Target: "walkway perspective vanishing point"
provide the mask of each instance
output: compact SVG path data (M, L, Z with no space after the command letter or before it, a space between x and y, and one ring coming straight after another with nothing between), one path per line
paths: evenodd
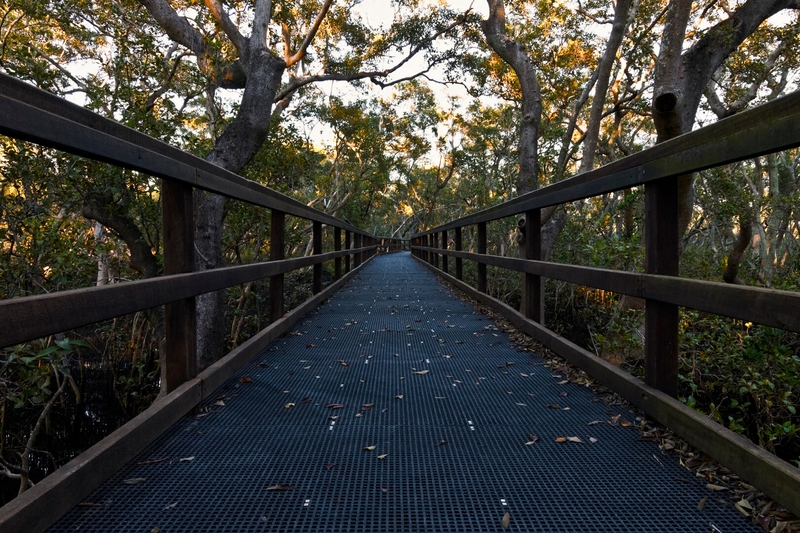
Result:
M406 253L377 256L351 282L253 360L193 414L186 417L51 528L52 532L110 533L115 532L183 533L196 532L538 532L756 532L724 497L720 497L653 442L640 440L637 415L605 402L585 386L578 384L535 354L514 345L502 330L445 286Z

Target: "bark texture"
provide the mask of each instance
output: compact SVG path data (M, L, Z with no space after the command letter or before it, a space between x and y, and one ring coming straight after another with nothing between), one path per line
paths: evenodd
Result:
M522 45L507 36L506 31L505 8L503 0L487 0L489 8L489 17L482 24L483 32L487 42L494 52L504 60L514 71L519 81L522 94L522 115L518 148L519 170L516 184L518 196L539 188L538 140L542 109L540 88L538 82L535 68L527 52Z

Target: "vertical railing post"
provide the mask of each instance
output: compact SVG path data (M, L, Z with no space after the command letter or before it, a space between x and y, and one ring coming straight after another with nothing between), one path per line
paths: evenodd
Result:
M161 188L164 274L169 275L185 273L194 271L194 252L193 195L192 187L178 182L162 179ZM167 392L171 392L187 380L195 377L197 373L196 348L196 305L194 296L165 304L165 387Z
M357 249L362 247L362 235L358 233L354 233L354 247ZM354 254L354 268L359 266L361 263L362 253L359 251Z
M312 239L313 255L318 256L322 254L322 223L314 220L312 228ZM313 266L313 272L312 291L314 295L322 291L322 264L318 263Z
M673 178L666 178L645 184L645 243L646 251L645 268L647 273L671 276L679 276L679 261L678 206L677 180ZM673 397L677 397L678 375L678 306L647 299L645 309L645 382Z
M271 213L270 258L274 262L285 259L285 213L277 210L273 209ZM272 324L284 316L284 274L280 273L270 277L269 286L269 319Z
M455 228L454 242L456 251L463 251L462 232L462 228L463 227L459 226ZM455 260L456 267L456 271L455 275L457 280L462 280L463 276L463 261L461 257L457 257Z
M438 240L438 232L434 232L431 236L432 239L432 243L431 247L435 249L439 247ZM434 252L432 255L433 257L433 266L438 269L439 267L439 254Z
M342 250L341 236L341 228L335 226L334 231L334 251L338 252ZM334 278L337 280L341 278L342 274L342 257L336 257L334 261Z
M447 231L441 231L441 248L446 251L448 247L448 238ZM446 254L442 254L442 270L444 273L448 273L448 257Z
M350 230L345 230L345 250L351 251L353 247L352 244L352 236ZM351 268L351 255L349 252L345 257L345 262L344 266L345 274L349 272Z
M521 309L524 315L532 320L543 324L544 319L542 289L542 276L525 273L523 280ZM541 260L541 218L540 209L535 209L525 212L525 259L536 260Z
M487 226L486 222L480 222L477 224L478 230L477 242L478 248L478 253L486 255L487 251ZM485 293L487 292L487 265L484 263L478 263L477 268L478 273L477 286L478 291Z

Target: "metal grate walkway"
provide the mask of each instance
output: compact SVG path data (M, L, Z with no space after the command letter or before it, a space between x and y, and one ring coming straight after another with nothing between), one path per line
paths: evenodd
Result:
M616 414L633 421L636 415L602 403L592 392L551 371L537 355L516 350L506 335L470 305L461 301L404 252L376 258L338 294L295 326L294 333L276 341L215 395L198 416L185 418L49 530L55 532L109 533L114 532L262 532L607 532L729 532L758 531L673 459L662 455L654 442L639 442L637 430L605 423ZM555 442L560 437L578 437L582 442ZM698 502L706 496L709 502L699 511ZM528 446L531 434L540 439ZM508 512L508 529L502 522Z

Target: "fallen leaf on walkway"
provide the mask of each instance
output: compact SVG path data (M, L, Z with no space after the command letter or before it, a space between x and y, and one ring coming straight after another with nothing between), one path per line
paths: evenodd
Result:
M225 404L223 400L217 400L214 405L219 406L225 406Z
M330 463L324 465L324 468L329 471L335 467L338 466L338 463Z
M345 407L345 405L344 404L334 403L329 403L331 404L327 404L325 407L332 409L339 409Z
M703 497L699 502L697 506L698 510L702 510L704 507L708 499L707 497Z
M367 446L362 449L365 451L373 451L375 450L377 446L375 445L370 445L372 446Z
M599 442L597 441L599 440L593 437L590 437L589 439L592 444Z
M517 406L526 406L526 404L522 403L516 403Z
M346 367L350 365L346 362L342 360L338 360L337 362L341 365Z
M506 512L501 521L502 527L507 529L509 527L510 523L510 513Z
M388 488L380 488L381 492L386 493L388 493Z
M253 379L249 377L243 377L238 380L242 383L249 383L253 382Z
M376 458L379 460L382 460L386 458L389 454L387 453L380 455Z
M403 399L403 395L398 395L394 397L396 398L394 399L398 399L402 400Z
M608 421L608 424L613 426L617 425L621 415L619 414L614 416Z
M315 344L306 344L306 346L305 346L307 349L311 348L315 346Z
M134 485L145 482L148 478L130 478L122 481L123 484L130 485Z
M559 396L562 397L566 397L568 396L568 392L564 391L560 392L559 391Z
M311 368L310 364L309 366L306 366L302 368L305 370L307 370Z
M290 402L285 404L285 408L290 408L295 406L295 403L292 403Z
M189 456L191 457L187 457L181 458L180 457L179 462L190 462L194 460L195 458L195 456Z
M578 443L583 443L583 441L578 437L567 437L567 439L569 442Z
M557 404L549 404L545 407L552 409L556 409L560 410L561 409L559 405Z
M428 371L430 370L423 370L419 371L414 371L411 373L418 375L424 375L430 372Z
M286 491L295 490L295 487L290 485L282 484L277 484L272 486L271 486L266 489L268 491Z
M497 366L497 368L502 368L513 365L515 363L511 362L506 362Z
M442 439L436 446L441 446L445 444L447 444L448 441L446 439Z
M525 443L525 446L529 446L535 444L539 439L538 437L531 435L529 436L530 440Z
M175 502L171 504L164 507L164 510L174 509L178 504L180 502Z
M596 420L589 423L587 424L590 426L592 426L603 423L599 420Z
M388 408L383 408L381 412L384 413L388 411L390 409Z
M725 487L714 484L708 484L706 486L707 489L715 491L723 491L728 489Z
M362 410L367 411L368 411L374 407L376 405L373 403L369 403L371 404L366 404L362 405Z
M564 385L570 382L568 381L570 380L564 380L557 383L560 385Z
M329 416L328 419L331 420L335 420L339 418L339 416L337 415L335 416Z

